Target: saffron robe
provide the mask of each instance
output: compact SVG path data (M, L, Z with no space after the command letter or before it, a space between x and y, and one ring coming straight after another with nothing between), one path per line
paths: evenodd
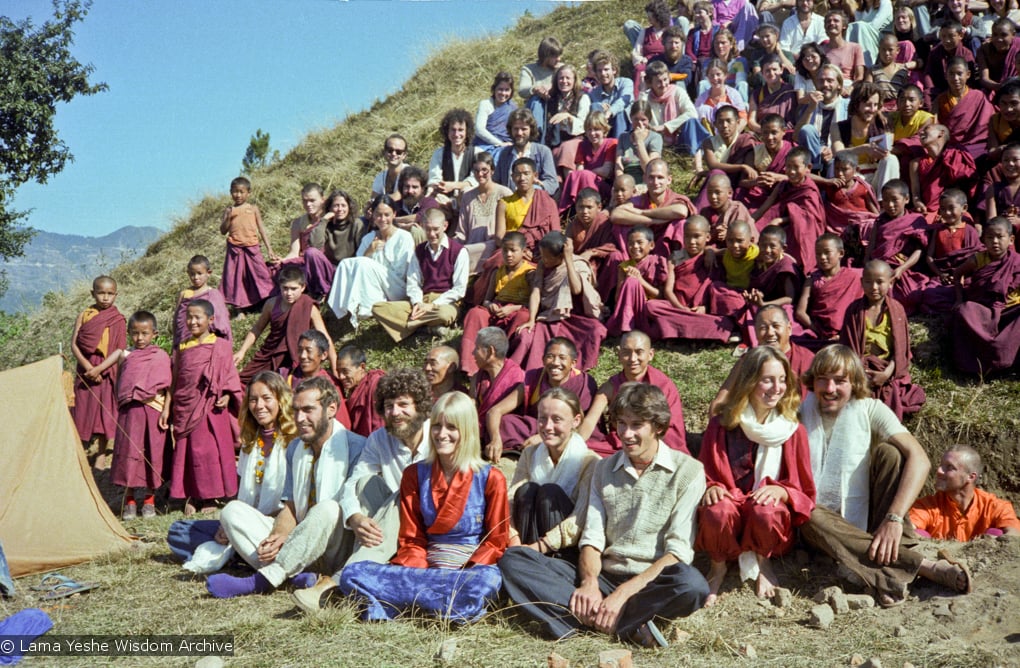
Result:
M724 428L718 417L713 417L705 432L698 458L704 466L707 486L721 486L732 495L710 506L698 506L698 531L694 549L707 552L714 561L734 561L746 550L766 557L779 556L788 552L794 543L794 528L806 522L814 508L815 489L810 462L810 450L806 430L800 424L782 447L781 462L777 478L764 477L759 485L779 485L788 493L790 501L769 506L756 504L750 497L755 488L755 463L757 450L762 447L746 437L740 426L729 430Z
M245 246L234 245L228 241L226 245L226 251L221 282L222 296L225 302L242 309L257 305L269 296L274 290L275 286L270 268L266 263L258 242L253 245Z
M844 325L844 316L855 300L864 296L861 284L862 269L843 267L836 275L830 278L823 275L820 269L810 275L811 293L807 310L812 322L819 331L805 330L804 334L794 338L799 344L814 350L818 350L834 342L833 339L838 337Z
M172 407L172 421L175 444L172 463L170 493L171 498L212 499L233 496L239 487L234 452L240 436L237 421L228 408L215 408L214 404L225 394L230 396L230 405L235 412L242 402L242 387L232 360L231 344L213 335L208 335L196 343L193 339L183 343L175 355Z
M727 341L734 331L734 320L727 316L698 313L678 309L666 299L648 300L637 322L637 328L647 333L653 341L672 338L694 340ZM673 292L683 306L693 309L707 304L707 294L712 281L712 275L704 264L704 255L685 258L677 264L670 262L668 266L672 266L674 278Z
M299 357L298 348L300 335L311 327L311 310L315 307L315 303L307 294L302 294L285 312L282 308L282 297L278 299L271 312L268 333L262 345L240 374L241 382L246 386L256 374L264 370L275 371L285 376L297 364Z
M904 308L894 299L886 297L880 317L888 317L890 328L889 341L892 349L883 355L874 355L866 341L867 319L866 313L870 303L862 296L847 309L839 341L849 347L861 358L866 370L884 371L891 360L895 365L893 375L885 385L872 389L872 396L889 406L901 421L905 415L919 412L927 399L922 387L912 384L909 368L911 356L907 318Z
M542 393L554 387L547 378L544 367L525 371L523 383L524 400L515 413L503 416L500 426L500 434L504 450L519 450L524 441L537 433L537 406ZM582 411L587 412L597 389L595 381L589 374L582 372L575 366L574 372L558 386L571 391L578 397Z
M376 369L366 370L366 375L352 390L346 398L346 402L351 422L351 431L367 438L374 431L384 426L383 417L377 413L375 403L375 394L379 381L385 374L384 370Z
M798 261L807 275L816 268L815 245L818 237L824 233L825 213L820 192L816 184L808 178L799 185L793 185L787 181L783 182L778 186L779 194L775 204L762 215L758 222L759 231L773 219L782 217L790 219L786 225L787 239L786 251Z
M954 359L958 368L968 374L987 374L1010 368L1015 363L1020 342L1020 307L1007 305L1012 301L1011 297L1020 289L1020 255L1010 249L1002 259L990 262L973 273L965 290L965 300L953 313L952 322Z
M160 487L169 468L169 433L158 426L166 391L172 383L171 359L159 346L149 344L146 348L129 350L121 364L117 383L118 429L111 468L111 480L114 484L130 488L145 488L154 490Z
M637 279L627 276L616 286L616 298L612 313L606 323L607 332L614 337L635 328L641 313L649 300L643 287ZM660 288L666 281L667 263L666 258L656 255L648 255L635 265L630 260L618 266L635 266L644 280L652 285ZM618 281L620 276L619 269L617 275Z
M73 411L74 421L81 441L89 443L96 434L110 440L115 437L117 417L115 390L118 373L117 365L113 365L102 373L97 383L85 379L86 370L78 363L76 370L74 389L75 404ZM84 311L76 342L79 352L94 366L101 364L111 353L126 347L126 321L117 308L112 305L105 309L89 308Z
M211 288L197 296L192 289L185 290L181 293L174 317L174 327L172 335L172 342L174 351L181 342L191 337L187 324L187 308L196 298L208 301L213 305L214 313L209 326L209 330L229 342L233 341L230 323L230 312L224 294L215 288Z
M689 454L686 439L686 428L684 422L682 400L674 382L666 374L652 366L648 366L644 377L636 381L655 386L661 389L668 403L671 417L669 427L661 439L668 447ZM588 447L604 458L621 449L621 442L616 432L615 425L610 425L604 421L602 433L596 431L588 441ZM618 393L622 385L627 381L624 373L620 372L610 377L608 382L612 385L614 394Z

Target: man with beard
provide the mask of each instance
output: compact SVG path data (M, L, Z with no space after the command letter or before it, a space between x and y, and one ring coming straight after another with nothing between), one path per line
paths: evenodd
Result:
M425 440L429 427L428 416L431 409L431 388L423 373L416 369L400 369L380 379L375 396L376 410L383 415L384 425L369 436L357 465L347 479L340 503L346 527L355 533L356 545L348 563L359 561L388 562L396 552L399 527L399 492L401 479L405 468L424 459L429 449ZM293 599L302 610L314 615L320 608L322 595L337 586L341 572L338 567L332 578L322 578L309 590L294 592Z
M411 165L406 167L402 170L398 179L398 185L400 193L400 209L395 212L394 225L411 233L416 245L425 242L426 236L418 218L423 197L427 178L424 171L419 167Z
M806 94L806 102L802 106L802 111L794 130L798 144L808 149L812 157L812 166L818 170L832 160L832 152L827 143L832 124L846 120L847 116L848 100L842 97L843 78L840 69L834 65L825 64L818 70L818 89Z
M433 402L444 394L451 391L461 391L467 393L467 389L461 379L459 365L459 355L456 350L449 346L442 345L431 348L423 365L423 371L426 379L431 387L431 395Z
M516 109L508 116L507 129L513 144L499 149L494 156L496 163L494 179L499 184L514 189L511 179L512 165L520 158L531 158L536 164L537 185L554 198L559 187L556 172L554 159L551 150L543 144L537 142L539 127L532 113L527 109Z
M207 581L207 589L215 598L226 598L272 591L290 578L296 586L309 587L314 581L314 575L303 571L314 564L317 572L331 572L341 565L353 547L353 534L344 527L346 514L341 507L341 495L349 474L355 469L366 440L343 427L335 418L340 399L335 386L325 377L318 376L303 381L295 391L292 404L299 436L286 447L287 473L282 499L284 506L272 521L248 505L244 516L234 513L236 521L223 529L238 541L233 544L240 553L248 547L261 566L252 576L238 577L223 573L212 574Z

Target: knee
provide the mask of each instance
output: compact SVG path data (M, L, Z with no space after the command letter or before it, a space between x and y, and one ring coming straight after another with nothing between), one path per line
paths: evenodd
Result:
M335 525L339 523L340 515L340 511L339 504L333 500L326 500L317 503L309 509L305 520L317 521L329 525Z
M236 500L232 500L221 510L220 517L220 523L225 526L234 524L250 507L242 501Z
M699 522L706 523L715 526L727 524L736 519L739 515L739 508L731 498L722 498L714 504L710 506L702 506L699 510Z
M903 463L903 456L899 449L889 443L880 443L872 448L871 453L871 470L873 475L877 472L888 471L898 474L902 467Z
M756 504L751 501L747 511L747 518L750 523L761 526L770 526L775 523L779 523L788 522L790 515L789 507L785 504L779 503L772 505L768 505Z

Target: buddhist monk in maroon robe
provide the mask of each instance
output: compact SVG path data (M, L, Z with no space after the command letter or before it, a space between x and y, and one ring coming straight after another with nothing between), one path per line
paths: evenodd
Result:
M628 237L628 260L620 264L617 269L617 286L615 292L615 302L610 316L606 323L606 329L610 335L617 336L634 328L637 320L648 301L659 297L667 275L667 261L664 257L651 254L655 237L650 228L641 225L631 228Z
M172 380L171 361L166 352L151 342L143 348L131 349L121 362L117 386L118 418L118 436L116 440L111 470L111 482L129 489L136 488L155 490L161 487L169 470L169 457L172 451L169 446L169 432L158 424Z
M852 303L863 295L861 285L861 269L841 266L843 247L841 238L831 233L825 233L818 241L816 248L818 267L808 278L801 294L796 311L796 318L804 328L804 334L793 338L797 343L816 351L836 341L843 327L844 315Z
M374 431L384 426L383 416L376 409L375 394L379 381L385 374L384 370L377 369L367 370L365 353L357 346L346 346L338 354L337 374L350 417L350 427L353 432L366 437Z
M805 148L799 147L791 151L786 161L786 172L788 180L778 185L753 215L758 222L759 231L768 225L780 225L786 228L788 253L797 259L806 275L816 268L815 253L815 241L824 231L824 207L818 187L809 177L811 164L811 155Z

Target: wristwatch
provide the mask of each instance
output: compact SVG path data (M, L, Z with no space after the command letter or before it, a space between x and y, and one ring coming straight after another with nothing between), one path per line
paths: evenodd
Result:
M904 522L904 517L897 515L893 513L889 513L885 516L885 520L897 523L902 525Z

